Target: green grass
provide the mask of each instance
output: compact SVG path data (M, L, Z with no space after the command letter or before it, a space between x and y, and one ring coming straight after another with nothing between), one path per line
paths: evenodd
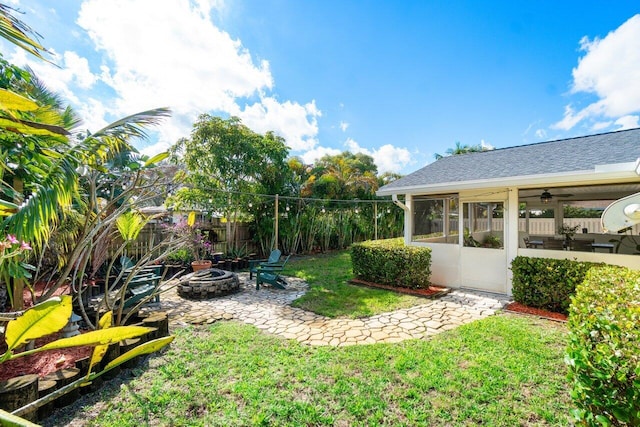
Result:
M371 316L380 313L413 306L425 303L425 299L401 294L386 290L368 288L346 283L353 277L350 255L348 251L341 251L329 254L306 257L290 261L283 274L302 278L310 284L310 289L304 296L293 302L293 306L329 317L349 317L354 318Z
M111 393L99 414L94 406L91 425L120 427L141 425L246 426L274 425L278 426L323 425L402 426L474 426L478 425L507 426L568 425L567 414L570 403L562 360L566 341L565 325L524 317L497 315L441 334L428 341L412 340L397 344L381 344L338 348L306 346L263 333L254 327L234 322L221 322L214 325L177 330L176 339L167 352L150 360L150 367Z

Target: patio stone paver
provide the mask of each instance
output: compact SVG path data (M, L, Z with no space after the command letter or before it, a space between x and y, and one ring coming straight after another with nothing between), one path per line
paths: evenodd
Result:
M313 346L319 345L338 346L377 343L392 343L414 338L425 338L466 323L492 315L498 310L502 309L509 300L507 296L468 290L455 290L435 300L425 300L425 304L361 319L332 319L292 307L288 305L306 292L308 285L299 278L287 278L289 285L285 291L266 287L255 290L255 280L250 281L247 273L238 273L241 284L241 292L208 300L189 300L178 296L175 288L169 289L161 295L161 310L168 312L171 325L210 324L216 321L234 319L253 325L259 329Z

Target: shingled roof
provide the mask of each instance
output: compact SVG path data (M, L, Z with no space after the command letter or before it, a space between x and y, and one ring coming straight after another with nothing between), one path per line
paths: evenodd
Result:
M378 191L387 192L397 189L420 186L427 187L431 185L523 176L527 176L595 170L595 166L632 162L640 158L640 128L553 141L444 157L406 176L381 187Z

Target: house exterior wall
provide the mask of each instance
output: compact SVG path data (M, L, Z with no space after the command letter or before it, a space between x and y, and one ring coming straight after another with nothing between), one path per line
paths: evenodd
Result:
M516 256L540 257L558 259L574 259L580 261L601 262L640 270L640 256L624 254L612 254L604 252L585 252L521 248L519 229L519 208L518 187L498 187L462 191L458 192L461 211L464 203L475 201L489 202L500 201L504 203L504 249L477 248L463 246L463 235L460 233L458 244L452 244L421 242L411 242L411 234L413 229L412 195L406 194L405 227L405 244L430 247L432 251L431 279L434 284L455 288L465 287L512 295L512 273L509 267ZM596 241L604 242L608 239L606 235L596 235ZM460 214L460 229L463 229L462 216ZM593 179L588 179L584 183L593 184ZM612 183L603 179L603 184ZM573 184L580 185L580 180Z
M512 238L517 246L517 226L518 222L517 199L515 203L515 228L511 223L508 214L511 210L508 204L510 191L505 188L497 188L489 190L464 191L459 193L459 200L460 204L471 202L500 202L504 203L506 213L504 223L496 226L496 230L504 230L505 246L501 249L463 247L464 234L459 234L457 244L451 244L427 242L412 242L413 218L413 195L405 195L405 243L409 245L428 247L432 249L431 278L432 282L439 285L455 288L465 287L500 293L510 293L510 281L508 281L508 262L509 246L506 239ZM461 214L459 220L459 229L463 229L463 219ZM508 230L516 229L514 238Z

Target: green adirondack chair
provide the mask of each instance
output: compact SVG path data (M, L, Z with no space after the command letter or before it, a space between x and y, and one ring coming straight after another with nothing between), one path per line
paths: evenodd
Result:
M275 288L282 289L286 289L287 282L278 274L276 273L260 270L258 270L256 274L256 290L260 290L260 285L265 283L270 285Z
M262 265L266 265L265 266L278 264L281 256L281 252L278 248L271 251L268 259L253 260L249 260L249 264L250 280L254 279L252 274L257 273L257 269Z
M281 289L284 289L287 284L286 280L277 273L278 272L283 270L292 254L289 254L282 263L278 263L264 264L259 265L256 270L256 289L259 289L260 283L266 283L270 284L274 287Z

